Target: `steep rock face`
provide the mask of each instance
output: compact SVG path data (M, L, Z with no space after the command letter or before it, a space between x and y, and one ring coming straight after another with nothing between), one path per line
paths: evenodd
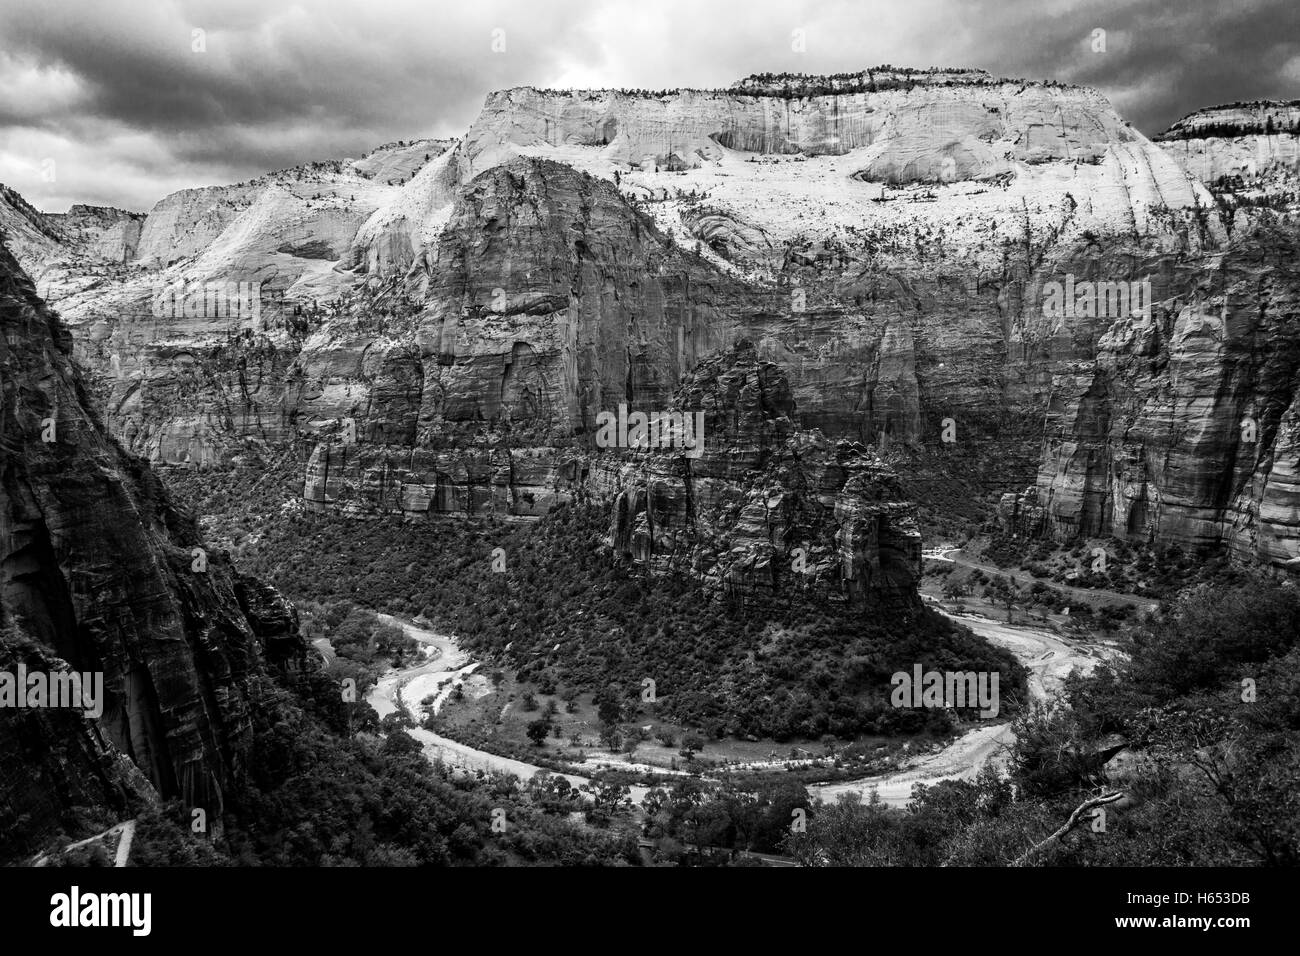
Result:
M112 331L99 347L109 352L106 373L97 384L104 395L108 422L123 443L136 454L163 462L205 465L223 461L246 437L267 442L287 441L295 436L291 411L284 402L287 379L296 350L295 340L288 334L232 333L207 335L202 342L178 341L155 329L139 333L150 337L132 340L141 326L128 324Z
M45 218L61 231L65 244L78 253L93 259L111 263L125 263L135 259L145 215L115 208L77 204L63 214L47 214Z
M923 441L951 411L1042 400L1051 374L1042 364L1021 367L1017 315L1023 286L1045 249L1085 234L1136 233L1177 245L1180 231L1220 229L1214 214L1193 225L1152 214L1158 207L1200 215L1210 196L1090 90L997 80L975 71L916 73L888 70L826 80L756 77L726 91L548 93L525 89L493 94L463 143L419 155L402 186L352 190L371 170L353 164L316 164L239 187L219 187L169 196L146 221L139 262L180 261L170 268L59 297L111 411L112 428L139 452L170 461L212 461L232 454L246 438L275 442L336 404L371 404L370 390L338 382L336 371L389 365L399 379L439 341L438 383L491 396L506 364L527 379L536 370L511 360L515 352L545 354L555 347L546 301L529 302L515 341L481 343L473 362L449 362L442 338L470 339L480 324L460 321L456 290L429 278L443 269L462 270L446 235L465 228L464 190L521 154L561 163L606 181L681 249L699 251L689 268L655 284L682 282L675 307L721 327L709 341L687 328L681 346L651 349L629 387L670 390L699 356L734 339L727 326L737 325L790 377L802 425L861 440ZM255 356L231 340L234 324L209 318L157 320L147 314L148 292L185 274L208 280L255 276L279 297L265 307ZM362 276L379 287L410 277L426 317L380 337L369 305L355 299L312 340L285 333L286 317L319 297L347 301ZM619 338L608 302L638 302L642 281L630 270L606 269L601 289L587 282L568 291L571 309L600 318L602 342ZM477 296L502 290L501 314L518 315L516 300L536 295L535 269L509 268L490 250L472 261ZM552 220L586 215L554 165L541 172L565 210ZM242 381L221 371L233 353L255 366ZM219 372L199 385L183 377L190 362ZM532 233L510 239L516 261L540 261L540 253L517 251ZM490 423L495 403L482 396L469 404ZM284 376L301 349L304 381ZM318 400L312 378L323 367L332 371Z
M50 218L36 209L14 190L0 183L0 228L6 237L6 242L17 259L26 268L36 268L55 255L63 241L63 237Z
M697 458L677 449L642 451L626 459L610 453L593 461L592 487L613 497L610 540L616 551L659 572L689 572L734 594L762 593L772 595L804 588L859 605L914 603L920 572L920 537L910 503L904 499L896 477L879 459L857 443L827 441L820 433L800 431L791 419L794 407L788 383L776 364L761 361L751 343L743 342L727 352L706 360L689 376L672 405L678 411L703 413L702 451Z
M1300 210L1300 101L1286 102L1266 101L1204 109L1184 117L1156 140L1188 173L1206 183L1225 212L1227 223L1234 232L1246 232L1271 210Z
M0 710L1 738L22 741L27 778L16 783L14 765L7 761L1 781L9 810L19 815L86 798L120 810L133 774L121 764L122 754L137 766L153 791L219 815L225 792L250 742L249 684L262 670L263 650L237 599L236 582L224 559L203 553L194 526L173 509L155 476L107 438L72 366L70 334L46 308L7 249L0 248L0 384L3 388L0 434L0 613L8 658L25 658L31 667L58 667L57 660L80 672L102 672L106 698L102 717L82 723L71 713L31 716L29 711ZM42 734L56 731L81 749L71 758L63 741L52 743L56 754L40 755Z
M310 272L310 262L335 262L344 256L362 224L378 209L390 203L428 162L448 149L446 141L420 140L379 147L360 159L317 162L272 173L243 184L183 190L165 197L148 212L135 259L142 265L154 268L193 259L190 269L204 279L216 278L204 266L247 260L243 272L252 272L254 264L279 277L282 288Z
M662 94L518 89L492 94L458 153L467 175L521 153L556 160L611 181L679 245L696 250L708 267L742 282L742 298L732 305L763 358L781 365L795 392L800 424L836 436L914 445L936 439L942 418L961 415L975 435L989 431L979 422L1043 406L1055 363L1092 353L1103 328L1092 322L1075 336L1044 334L1035 318L1046 263L1083 244L1114 236L1141 250L1117 267L1136 279L1142 258L1211 248L1227 236L1211 194L1164 152L1120 120L1098 94L1080 89L996 80L983 74L868 74L843 78L754 78L729 91L670 91Z
M268 662L285 670L300 670L305 663L306 647L300 633L300 623L296 609L274 588L251 576L237 573L234 578L234 590L240 609L265 651Z
M0 860L7 864L27 859L54 831L75 832L75 823L67 817L100 809L111 817L126 818L158 802L158 795L142 771L107 740L104 733L78 711L58 707L0 712ZM21 662L28 672L58 672L67 669L67 662L15 636L8 628L0 639L0 671L15 675Z
M904 268L897 242L875 234L842 243L790 246L772 281L739 273L727 259L679 234L683 224L638 198L631 172L606 179L575 174L573 155L565 164L521 157L486 171L462 190L436 247L421 255L403 277L415 316L380 339L354 333L345 323L324 330L305 345L299 361L312 396L299 407L299 420L355 421L358 442L389 446L382 449L319 447L309 465L305 496L316 504L380 502L409 511L497 508L530 515L548 507L554 490L572 480L573 466L549 451L591 432L596 412L623 401L661 408L673 385L705 355L741 337L755 340L761 356L781 366L794 390L799 426L863 441L921 442L948 413L986 414L992 406L1038 401L1050 386L1049 362L1092 350L1091 341L1024 341L1027 322L1017 319L1037 279L1018 244L1003 247L1003 266L988 278L961 274L963 265L942 244L920 246ZM1178 221L1160 226L1149 242L1177 247L1204 241L1196 225ZM391 448L394 436L407 445L417 421L421 436L413 450ZM508 436L516 451L484 449ZM1073 208L1059 228L1078 230ZM1180 172L1188 199L1197 195ZM654 216L651 231L640 210Z
M1092 352L1076 350L1053 374L1037 488L1004 497L1000 511L1006 527L1058 536L1107 535L1193 548L1227 547L1239 555L1285 565L1300 556L1300 515L1294 493L1297 458L1292 413L1300 383L1296 320L1300 291L1296 132L1300 113L1291 103L1224 106L1191 114L1160 137L1161 146L1210 188L1231 229L1224 241L1162 254L1119 246L1100 251L1101 270L1080 268L1092 250L1075 249L1054 267L1088 277L1144 274L1150 283L1151 315L1075 319L1072 325L1088 325Z
M144 266L158 267L186 257L199 255L220 236L230 224L251 205L259 190L257 186L226 186L185 189L169 195L152 207L143 227L136 256Z
M121 271L112 269L134 258L145 215L115 208L76 204L66 213L42 213L25 201L17 192L0 184L0 229L4 230L11 253L28 275L61 296L91 284L98 286L108 277L111 284L119 278Z
M459 159L470 175L500 163L512 146L598 146L605 161L635 165L644 171L691 169L721 158L725 150L764 154L847 155L863 149L854 159L859 179L896 184L993 178L1013 171L1014 164L1070 160L1092 163L1113 145L1138 141L1142 138L1116 118L1103 99L1093 91L996 80L986 74L965 74L966 82L953 83L953 74L915 73L907 85L883 75L877 83L870 71L823 94L752 78L724 91L679 90L653 94L606 91L542 91L524 87L490 95L479 118L467 136Z
M790 383L794 426L904 454L938 442L945 418L955 420L962 442L1008 443L1007 459L1032 457L1047 426L1038 484L1043 532L1067 535L1098 527L1190 545L1215 540L1254 554L1285 555L1288 536L1259 517L1283 507L1284 457L1221 501L1221 441L1184 441L1195 412L1165 410L1144 388L1211 415L1206 431L1229 436L1241 405L1291 400L1242 366L1233 348L1204 347L1174 328L1186 303L1223 312L1203 279L1231 260L1228 311L1257 309L1264 342L1282 335L1292 292L1283 272L1253 286L1245 275L1261 229L1293 230L1294 182L1281 125L1293 122L1289 104L1185 120L1156 145L1129 127L1094 91L997 79L975 71L878 71L839 77L754 76L729 90L655 92L511 90L492 94L463 142L425 153L405 147L377 151L371 162L402 170L382 187L354 162L263 183L256 218L231 220L207 250L173 245L189 259L60 298L115 432L139 451L167 461L220 461L250 440L275 447L302 437L314 443L303 491L310 506L420 513L494 510L538 515L581 480L595 414L621 403L655 409L701 360L743 338ZM186 273L222 276L275 238L272 319L242 333L210 321L165 319L145 345L120 346L141 306L138 283ZM1053 283L1150 283L1160 342L1126 332L1129 308L1046 313ZM162 232L205 234L197 205ZM1130 421L1127 451L1092 433ZM1029 473L1019 468L992 492L1020 494ZM1123 461L1161 457L1169 462L1135 471ZM1250 168L1237 153L1281 157Z
M1293 222L1275 222L1236 236L1224 251L1212 257L1170 258L1154 273L1152 317L1131 316L1112 320L1097 342L1095 358L1076 360L1054 374L1038 488L1012 505L1027 530L1044 530L1057 536L1106 535L1198 548L1224 545L1241 554L1281 563L1296 557L1300 545L1293 487L1297 450L1289 423L1300 382L1300 311L1300 242Z
M435 243L447 221L459 183L455 159L458 151L444 141L431 144L433 158L422 165L372 213L355 235L351 244L349 265L368 274L389 275L400 273L409 268L419 252ZM376 174L376 180L389 170Z
M78 361L89 371L89 386L105 408L110 428L131 450L157 461L202 464L222 460L242 450L245 441L279 442L295 436L291 411L285 409L297 385L285 377L306 336L320 321L310 319L318 301L333 301L358 286L367 265L353 260L353 240L377 217L402 209L421 176L451 145L444 141L419 140L380 147L360 159L314 163L270 174L247 183L180 191L161 200L144 219L135 254L125 267L88 281L63 259L46 263L40 278L75 334ZM180 307L169 297L180 290Z
M364 503L416 513L498 510L516 514L542 514L574 474L573 449L589 442L599 413L622 401L662 408L685 370L732 339L736 323L714 303L739 300L739 286L668 244L611 186L553 162L520 159L488 171L463 189L437 245L406 276L408 315L396 317L388 336L360 341L327 330L307 343L299 360L304 386L298 417L327 423L336 441L318 446L308 466L304 498L317 505ZM338 441L350 426L355 444Z

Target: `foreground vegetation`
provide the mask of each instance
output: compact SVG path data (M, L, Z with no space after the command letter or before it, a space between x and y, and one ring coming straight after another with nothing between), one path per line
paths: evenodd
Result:
M789 836L789 848L800 861L814 865L1247 865L1300 863L1300 591L1291 583L1257 573L1229 583L1201 585L1186 594L1158 620L1132 629L1126 638L1127 660L1069 680L1061 698L1018 717L1007 774L985 771L975 782L949 782L916 790L907 810L893 809L870 801L850 800L812 813L806 832ZM1083 813L1075 827L1049 840L1081 805L1120 796Z

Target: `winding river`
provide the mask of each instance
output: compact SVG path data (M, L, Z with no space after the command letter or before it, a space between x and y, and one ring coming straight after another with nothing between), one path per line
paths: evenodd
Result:
M478 667L458 645L453 637L432 631L387 614L378 614L383 623L402 628L406 634L426 648L427 660L422 663L382 677L366 698L381 718L402 708L414 719L424 698L434 693L433 710L438 711L455 685ZM426 757L463 770L508 773L526 781L539 772L555 772L518 760L477 749L417 726L406 731L422 745ZM650 787L632 786L629 793L634 804L639 804L649 791ZM589 778L571 774L554 774L565 777L573 787L589 784Z
M972 729L939 750L920 756L895 773L807 787L811 796L830 802L851 791L866 798L873 788L887 805L904 806L917 783L933 784L946 779L972 779L989 760L1001 764L1013 737L1009 723L1002 722ZM435 713L455 685L480 666L452 638L389 615L379 614L381 621L398 627L426 649L426 661L382 677L366 698L381 718L401 708L414 718L421 701L432 694ZM1030 670L1028 685L1032 697L1041 700L1048 696L1074 667L1085 673L1114 652L1108 646L1091 641L1067 640L1044 629L999 623L982 617L948 614L991 643L1009 650ZM482 751L416 726L407 732L422 745L427 757L464 770L509 773L526 780L545 769L526 762ZM650 788L638 785L631 788L632 803L639 804ZM574 787L590 783L587 777L563 774ZM782 767L785 761L772 761L772 768Z
M858 793L865 799L873 788L877 791L882 802L896 807L907 804L915 784L931 785L947 779L971 780L986 763L1004 764L1007 748L1014 739L1010 723L1000 722L968 731L940 750L918 757L908 766L892 774L840 782L808 786L810 795L832 804L841 794ZM1000 623L985 618L948 613L948 617L965 625L992 644L1009 650L1029 669L1028 688L1032 698L1042 700L1059 687L1063 678L1076 668L1085 674L1114 652L1108 646L1090 641L1067 641L1047 630Z

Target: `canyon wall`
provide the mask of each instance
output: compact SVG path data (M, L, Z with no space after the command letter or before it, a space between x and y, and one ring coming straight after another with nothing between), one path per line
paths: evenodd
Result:
M753 76L724 91L546 91L526 87L491 94L463 141L398 143L358 160L307 165L240 186L192 190L164 199L143 223L135 262L91 283L61 266L43 274L71 327L95 397L126 445L156 460L202 464L309 443L303 496L311 508L539 515L580 480L596 414L624 401L635 409L663 409L682 379L710 356L744 339L783 375L792 393L794 426L905 458L939 443L944 421L1006 461L1038 458L1033 502L1024 495L1026 476L993 467L967 478L994 496L1013 492L1036 534L1111 533L1289 561L1288 459L1270 410L1292 405L1290 371L1262 355L1287 343L1293 277L1282 256L1295 230L1293 107L1234 107L1187 118L1154 143L1124 122L1094 90L997 78L975 71L878 71L839 77ZM159 282L228 280L247 274L263 284L262 314L251 324L205 314L157 319L146 308ZM1046 308L1065 283L1149 288L1150 325L1134 330L1130 307ZM1224 437L1240 431L1243 409L1255 409L1260 441L1249 457ZM1214 314L1229 338L1185 331Z
M3 828L26 816L28 832L66 824L72 806L122 815L161 794L206 809L215 823L251 742L250 693L267 670L267 642L275 640L275 661L290 666L298 640L295 612L272 592L260 591L254 624L244 612L253 585L234 574L221 554L206 554L192 521L177 511L146 464L129 456L106 434L73 365L71 335L45 306L7 248L0 246L0 620L3 669L102 672L106 700L99 718L83 719L79 711L0 709L0 812L9 815Z
M1113 146L1141 141L1141 136L1121 121L1095 91L993 80L952 85L941 76L919 74L913 86L872 90L868 80L827 95L743 83L725 91L678 90L656 95L617 91L544 91L524 87L490 94L459 155L464 178L500 163L515 149L537 147L591 147L603 161L679 172L719 160L729 151L765 155L854 156L852 176L871 182L902 183L989 179L1012 172L1016 163L1096 162Z
M1009 527L1066 538L1076 535L1108 535L1193 549L1227 547L1236 554L1280 564L1295 562L1300 552L1300 513L1295 487L1300 458L1295 436L1296 401L1300 398L1300 327L1296 326L1300 289L1297 174L1300 109L1293 103L1205 110L1179 122L1160 140L1191 173L1204 176L1228 225L1227 239L1201 249L1154 257L1141 248L1074 249L1057 263L1057 271L1081 271L1093 263L1140 258L1152 290L1150 316L1118 316L1098 324L1093 355L1082 354L1053 374L1038 481L1033 491L1007 497L1001 509Z

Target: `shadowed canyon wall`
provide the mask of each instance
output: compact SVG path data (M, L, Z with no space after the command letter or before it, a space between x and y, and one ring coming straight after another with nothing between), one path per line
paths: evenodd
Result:
M6 247L0 246L0 626L3 670L100 672L103 676L102 715L84 719L79 710L0 708L0 805L5 829L25 818L29 836L44 826L57 826L71 808L103 808L117 815L163 795L206 810L215 824L251 739L249 701L257 680L267 672L267 648L274 643L279 664L290 664L298 640L296 614L273 591L234 574L220 555L206 555L191 520L176 511L148 465L125 453L105 432L72 363L72 337L45 305Z

